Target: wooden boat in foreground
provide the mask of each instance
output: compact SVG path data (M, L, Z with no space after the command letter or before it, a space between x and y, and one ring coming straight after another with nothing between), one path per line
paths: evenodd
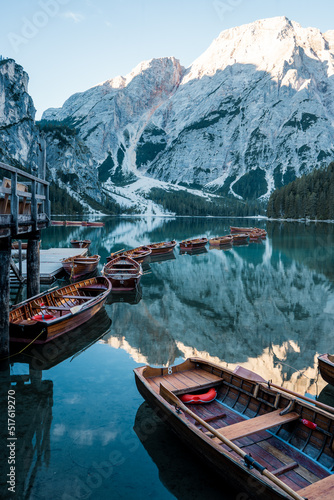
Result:
M334 355L328 354L323 354L318 357L318 365L320 373L323 379L328 383L334 386Z
M92 241L88 239L84 240L77 240L75 239L70 241L71 245L74 248L87 248L90 246L91 242Z
M217 237L209 239L209 244L212 246L216 246L231 245L233 241L233 236L231 235L224 235L226 236Z
M9 315L10 329L10 341L29 343L33 341L40 344L47 342L79 326L94 316L102 307L108 295L111 291L111 284L105 277L95 277L48 292L39 295L27 300L16 306L11 310Z
M233 372L202 359L190 358L182 364L167 368L139 367L134 370L138 390L147 401L184 442L246 497L258 500L287 499L332 500L334 487L334 454L333 450L334 408L322 404L266 381L261 377L240 367ZM216 393L216 398L204 403L198 402L206 398L208 391Z
M66 258L61 261L63 269L72 277L70 278L76 279L81 276L89 274L93 272L97 269L98 264L100 260L100 256L98 255L88 256L78 256Z
M122 292L127 291L134 290L139 283L143 273L142 268L140 264L129 257L125 255L119 255L114 259L108 262L103 268L102 273L105 277L109 279L112 284L112 292L118 291Z
M197 249L205 247L205 246L208 242L208 239L205 237L201 237L203 238L199 238L186 240L181 241L179 244L181 250L186 249Z
M172 241L168 241L157 243L150 244L144 245L151 250L151 255L160 255L173 251L173 250L176 245L177 244L175 240L170 240Z

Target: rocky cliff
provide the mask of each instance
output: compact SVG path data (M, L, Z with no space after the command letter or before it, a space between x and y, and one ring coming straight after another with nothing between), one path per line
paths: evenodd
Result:
M14 59L5 59L0 61L0 161L7 162L13 165L29 167L33 170L37 166L38 144L38 132L35 126L35 109L31 98L28 93L28 76L21 66L15 63Z

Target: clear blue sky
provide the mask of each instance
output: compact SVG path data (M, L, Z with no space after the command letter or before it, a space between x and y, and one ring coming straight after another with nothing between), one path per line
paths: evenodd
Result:
M29 92L34 101L38 119L43 111L49 107L59 107L73 93L85 90L104 80L129 73L139 62L155 57L176 56L186 68L204 51L222 30L264 18L284 15L306 27L317 27L323 32L334 28L334 0L121 0L12 0L1 2L0 21L0 55L14 58L28 73L30 78Z

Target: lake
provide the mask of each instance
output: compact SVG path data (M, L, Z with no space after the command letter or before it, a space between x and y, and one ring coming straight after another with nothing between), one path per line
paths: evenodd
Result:
M16 409L15 422L17 440L15 446L16 495L6 492L1 498L36 499L161 499L199 500L204 498L232 500L247 498L228 490L222 481L189 452L159 419L143 400L136 388L132 369L142 365L166 366L177 363L191 356L199 356L231 369L240 364L285 387L333 405L333 392L318 375L317 355L333 351L334 297L334 225L322 223L272 222L263 220L210 218L109 218L99 228L53 226L42 232L42 248L69 247L71 239L91 239L90 253L101 255L101 268L110 252L166 240L229 234L229 225L264 227L268 233L267 240L223 250L207 248L203 253L181 255L177 246L170 259L148 263L137 293L110 297L102 311L86 325L45 346L30 348L28 357L24 352L12 357L10 369L1 374L1 419L2 439L7 437L7 389L15 390ZM1 456L1 484L5 493L8 470L8 451ZM56 284L65 285L63 279Z

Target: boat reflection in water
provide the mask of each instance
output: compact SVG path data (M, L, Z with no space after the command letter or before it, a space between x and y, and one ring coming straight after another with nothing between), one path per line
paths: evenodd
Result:
M158 468L160 480L173 496L180 500L201 500L206 497L212 500L222 500L236 497L224 484L224 494L222 494L222 487L221 480L204 464L183 445L177 437L145 401L138 409L135 419L134 430L146 451Z
M158 263L171 260L175 260L176 258L176 257L173 251L163 254L155 254L157 255L151 254L148 261L150 263Z
M142 288L140 284L133 290L132 290L122 293L119 292L115 293L111 292L109 295L107 299L106 304L121 303L126 303L134 305L139 303L141 301L142 297Z
M204 254L208 252L207 248L206 247L202 247L198 248L194 247L196 248L187 248L189 249L184 248L180 249L179 253L182 255L188 254L189 255L195 255Z
M33 345L27 348L27 344L10 343L10 366L6 364L6 369L0 372L0 434L2 440L8 438L8 395L12 395L15 405L14 432L15 442L15 492L13 498L28 499L38 473L40 469L49 467L51 454L50 439L50 432L52 420L53 396L54 381L50 380L42 380L43 371L48 370L69 358L76 356L88 348L109 332L111 321L104 307L94 318L77 328L55 339L44 345ZM0 454L0 485L1 491L7 491L8 486L7 481L9 452ZM21 371L29 372L25 374L12 374Z
M47 370L62 362L72 356L74 356L91 346L109 332L112 321L103 307L95 316L81 326L66 333L52 340L46 344L36 344L27 348L21 352L26 345L22 345L18 343L11 343L10 353L15 363L26 363L31 368L35 370Z

